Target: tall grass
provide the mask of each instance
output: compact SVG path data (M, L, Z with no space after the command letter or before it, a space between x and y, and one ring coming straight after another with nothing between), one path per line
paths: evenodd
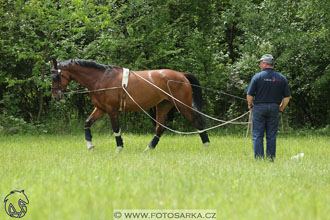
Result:
M212 146L208 149L203 148L198 136L163 136L154 152L141 153L151 139L153 135L134 135L124 134L125 150L119 154L115 154L115 140L113 136L94 134L94 143L97 149L93 152L87 152L83 136L79 135L73 136L68 135L18 136L2 137L0 145L0 197L2 201L10 191L24 189L30 201L25 219L112 219L113 209L217 209L217 219L328 219L330 211L330 153L330 140L327 136L285 137L278 137L277 157L274 163L266 161L255 161L251 151L251 140L243 137L223 136L211 136ZM290 157L302 152L306 155L300 160L290 160ZM10 219L2 208L0 212L0 219Z

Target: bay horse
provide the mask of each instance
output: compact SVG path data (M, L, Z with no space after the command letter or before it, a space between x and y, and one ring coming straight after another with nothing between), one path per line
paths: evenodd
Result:
M168 114L172 108L176 108L198 130L203 130L204 126L204 121L201 115L191 108L201 111L202 105L202 97L201 88L191 85L200 85L195 75L175 71L168 69L137 71L129 71L128 80L124 86L122 83L124 68L116 66L105 65L92 61L77 59L72 59L60 62L58 62L54 58L51 62L52 96L56 101L62 100L63 92L72 79L76 81L84 87L88 89L91 100L95 108L85 122L85 139L89 150L93 149L91 129L92 124L107 113L109 115L117 146L117 152L120 152L124 147L118 118L120 111L141 111L140 107L146 110L156 106L156 118L155 135L145 150L154 149L165 129L162 125L164 125ZM205 147L209 146L210 142L206 130L199 133ZM131 95L130 97L126 95L126 92ZM179 83L169 83L174 81Z

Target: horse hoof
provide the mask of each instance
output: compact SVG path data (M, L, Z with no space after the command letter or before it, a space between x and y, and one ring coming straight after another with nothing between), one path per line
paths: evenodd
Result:
M116 153L120 153L123 149L123 147L121 146L119 147L117 147L116 152Z
M210 146L210 142L206 142L205 144L204 142L204 147L207 148Z
M89 153L90 152L94 151L95 147L96 146L92 146L88 148Z
M150 150L154 150L156 148L152 148L148 146L147 146L143 152L146 152Z

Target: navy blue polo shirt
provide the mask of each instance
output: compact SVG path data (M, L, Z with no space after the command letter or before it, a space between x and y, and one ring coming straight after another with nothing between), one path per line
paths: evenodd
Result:
M291 96L289 88L287 79L281 74L270 68L267 68L253 76L246 93L254 97L253 104L266 103L273 103L280 104L283 98Z

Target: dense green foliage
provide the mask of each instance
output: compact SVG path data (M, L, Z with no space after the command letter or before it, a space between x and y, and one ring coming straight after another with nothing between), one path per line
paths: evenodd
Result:
M77 119L82 120L86 118L93 108L87 95L68 95L65 102L56 105L52 100L50 93L49 62L52 57L61 60L73 58L91 59L101 63L117 65L132 69L146 69L167 68L194 73L205 87L211 88L218 91L204 90L206 103L206 113L225 119L232 118L247 110L245 102L222 94L224 92L242 97L252 76L259 70L255 62L263 53L272 53L277 59L276 69L285 75L289 81L292 94L292 100L287 110L287 114L291 127L324 127L330 123L330 45L329 41L330 31L330 4L323 0L285 0L281 1L265 0L244 1L232 0L217 1L207 0L200 1L188 0L155 0L151 1L139 0L85 0L42 0L0 0L0 125L0 129L39 127L51 125L53 121L65 123ZM131 113L127 115L142 118L142 114ZM79 85L72 83L70 89L78 89ZM137 122L133 125L143 126Z

